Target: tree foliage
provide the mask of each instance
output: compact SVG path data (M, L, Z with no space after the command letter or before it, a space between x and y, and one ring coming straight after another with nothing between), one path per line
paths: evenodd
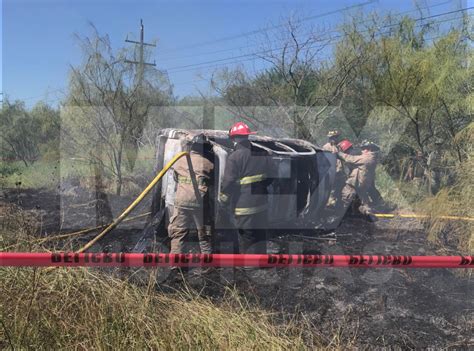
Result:
M327 53L330 48L330 39L312 28L306 28L297 19L289 18L282 30L271 36L267 35L261 39L262 48L256 55L268 64L267 68L253 76L241 70L221 72L213 82L216 89L222 96L225 102L234 108L240 114L259 126L270 129L277 124L294 136L308 140L314 140L314 134L313 125L332 107L337 106L351 72L360 58L354 57L337 66L332 63L327 57ZM255 106L271 107L266 114L251 108ZM275 115L280 116L275 121Z
M263 38L262 43L266 48L258 54L268 64L265 70L253 74L241 67L233 70L224 70L215 75L214 85L225 103L255 126L271 131L280 128L280 133L315 141L329 129L341 129L348 138L370 138L383 145L391 144L398 152L395 158L410 158L419 150L426 160L435 151L441 153L447 166L453 167L469 158L468 146L459 135L473 120L473 47L469 29L472 24L469 16L443 25L429 20L422 21L408 17L367 15L355 17L341 26L337 42L326 41L324 34L316 32L311 28L301 28L301 22L293 20L273 38ZM257 113L255 106L279 107L266 115ZM402 132L392 133L391 127L403 128Z
M69 90L64 117L68 133L67 137L71 144L73 150L100 163L115 175L117 182L116 193L120 194L123 178L123 160L127 158L129 168L133 168L137 152L138 144L150 117L159 118L156 109L169 103L171 91L166 78L157 68L145 66L142 72L138 66L130 63L125 60L134 54L133 50L122 49L114 51L107 36L100 36L95 29L91 37L78 38L83 52L83 64L71 68Z
M59 111L42 102L40 102L31 109L27 109L24 102L19 101L11 102L7 100L4 103L0 113L0 141L2 161L22 161L27 167L39 159L41 155L57 149L59 138Z
M444 34L430 22L420 27L412 20L405 18L387 33L376 33L373 25L369 30L359 28L355 25L345 27L345 38L339 45L337 51L344 52L363 53L365 58L353 71L354 76L346 88L347 103L343 101L342 106L350 109L347 114L356 126L364 123L369 111L376 106L386 106L398 112L398 118L403 118L408 121L406 133L400 142L424 153L429 152L437 140L449 141L449 145L460 162L463 158L462 147L455 140L456 134L466 126L472 118L472 112L467 107L470 94L466 88L472 84L472 68L467 64L472 51L465 32L458 29L453 29ZM382 22L382 27L389 27L389 23Z

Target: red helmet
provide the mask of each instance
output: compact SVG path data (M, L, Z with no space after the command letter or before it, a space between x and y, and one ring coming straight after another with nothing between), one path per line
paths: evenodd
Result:
M252 132L248 126L248 125L242 122L238 122L234 124L229 131L229 135L230 137L235 136L243 136L252 134L256 134L256 132Z
M341 149L341 151L345 152L353 146L353 145L349 140L345 139L336 145Z

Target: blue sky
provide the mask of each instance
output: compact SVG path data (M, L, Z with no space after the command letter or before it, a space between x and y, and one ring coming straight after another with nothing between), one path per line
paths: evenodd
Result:
M206 68L195 67L176 69L172 68L238 56L255 51L255 35L241 35L249 32L267 27L292 13L302 17L315 16L363 3L370 0L333 0L329 1L289 0L235 0L172 1L120 0L2 0L2 91L11 99L23 99L30 106L42 98L56 105L67 85L69 67L81 62L81 53L74 37L75 33L83 36L91 33L89 22L93 22L101 34L108 34L115 49L128 44L123 41L128 33L130 38L137 39L140 17L145 23L145 40L158 39L158 45L152 56L160 69L167 70L176 95L181 96L196 94L197 89L206 90L207 79L217 67L212 64L202 64ZM413 1L379 0L360 7L361 11L389 11L398 12L409 11L415 8ZM421 6L433 6L431 14L440 13L471 5L474 0L434 0L419 2ZM328 28L342 21L344 15L340 12L306 21L321 27ZM263 64L257 60L243 62L247 67L256 69ZM229 40L218 39L235 37ZM236 65L223 62L228 66Z

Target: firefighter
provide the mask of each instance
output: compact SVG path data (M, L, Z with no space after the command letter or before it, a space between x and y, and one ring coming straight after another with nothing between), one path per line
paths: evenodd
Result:
M329 131L327 135L328 139L328 142L322 147L323 149L324 150L332 152L336 152L338 151L337 146L340 140L340 132L337 130L331 130L333 131Z
M341 192L345 184L346 178L347 178L344 167L342 163L339 159L336 159L336 170L333 190L332 190L328 201L328 205L335 205L337 201L341 196ZM328 141L322 148L327 151L334 153L337 153L339 150L338 145L340 138L340 131L335 130L327 132Z
M213 230L210 206L210 190L214 183L214 161L208 145L205 142L203 135L198 135L189 143L188 148L190 152L189 157L182 157L173 165L174 177L177 185L173 211L168 228L169 237L171 238L171 244L170 253L183 253L185 244L191 229L197 229L200 251L204 254L208 254L212 253Z
M375 171L378 160L378 151L381 149L374 143L367 141L361 144L362 155L352 155L347 152L352 148L352 144L348 140L344 140L338 145L342 150L346 149L346 152L338 152L336 156L346 163L352 169L342 190L341 198L338 202L337 209L343 212L352 202L357 194L361 201L360 212L365 215L367 220L372 221L377 221L370 206L370 198L369 194L375 179Z
M371 180L371 184L369 184L368 192L370 203L370 207L373 208L386 209L386 205L379 191L376 187L375 180L375 175ZM378 161L380 157L379 156L380 147L372 142L367 140L363 140L361 144L362 145L369 145L376 146L376 150L377 160Z
M220 191L218 198L221 205L233 211L235 221L239 234L239 248L241 253L266 253L268 193L267 187L271 184L269 177L273 169L271 159L268 153L263 150L253 149L248 136L254 134L244 122L237 122L229 131L229 136L235 146L234 150L228 157L226 163Z

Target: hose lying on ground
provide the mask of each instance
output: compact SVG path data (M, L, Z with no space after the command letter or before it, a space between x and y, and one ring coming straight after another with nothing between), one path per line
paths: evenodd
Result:
M65 238L83 235L99 229L102 229L108 226L110 224L105 224L103 225L102 225L85 229L74 232L63 234L56 235L38 239L34 241L36 242L43 243L48 241L64 239ZM151 212L147 212L142 214L125 219L123 222L128 222L145 217L151 214Z
M152 189L161 179L172 166L172 165L182 157L190 154L186 152L180 152L173 157L158 174L143 191L125 210L122 214L93 239L90 241L77 251L79 253L83 252L89 248L93 245L100 239L108 233L113 229L126 218L129 214L145 197Z
M452 216L445 215L439 216L433 216L417 214L384 214L378 213L380 214L375 214L376 217L383 218L398 218L396 217L405 218L417 218L422 219L431 218L449 220L457 220L470 221L474 221L474 217Z

